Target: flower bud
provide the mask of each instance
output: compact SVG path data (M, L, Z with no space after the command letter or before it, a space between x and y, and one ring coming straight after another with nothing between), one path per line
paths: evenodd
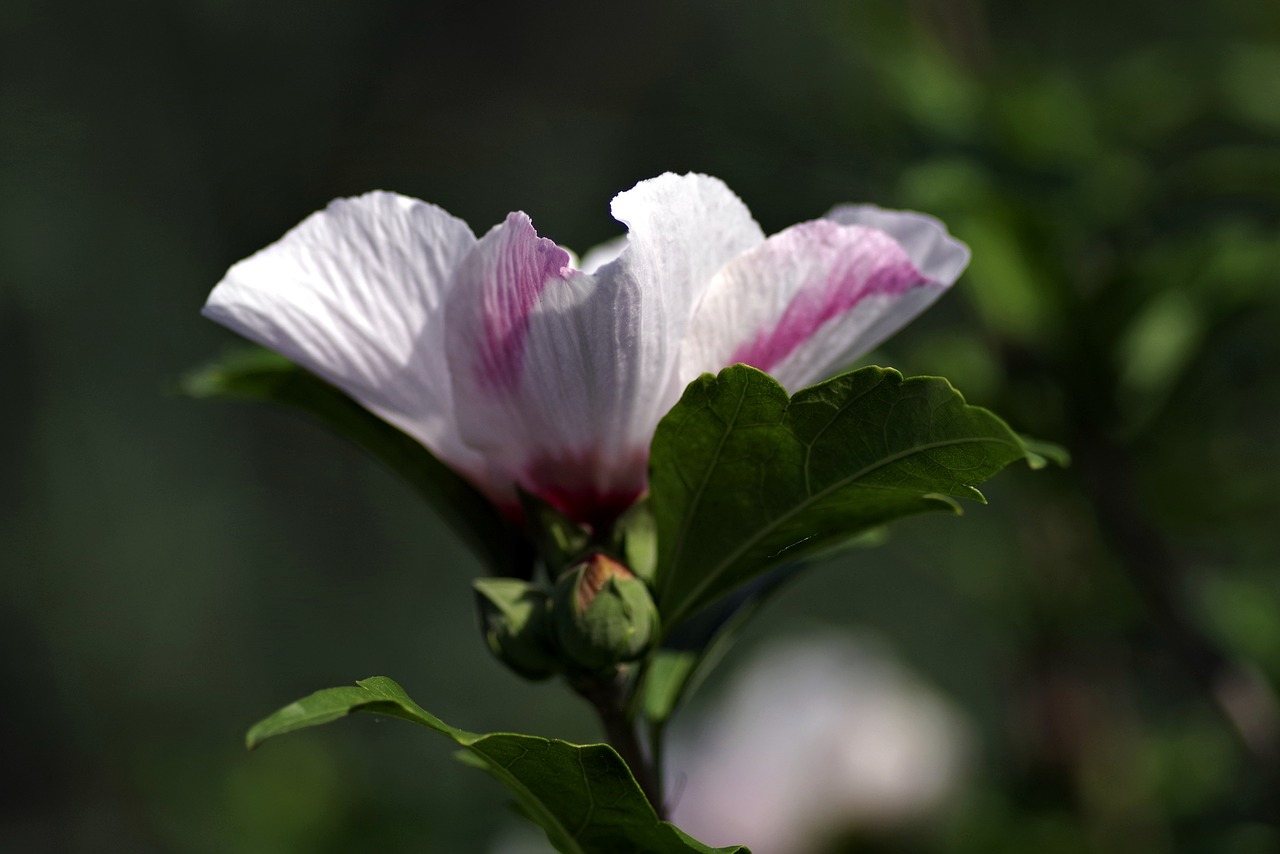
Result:
M564 655L580 667L591 670L602 670L622 662L634 660L643 655L657 631L658 615L646 584L620 563L604 554L595 553L562 575L555 588L553 608L555 637Z
M545 590L529 582L512 578L484 578L473 581L482 630L487 644L494 655L516 673L530 680L541 680L553 675L558 669L549 616L549 596Z

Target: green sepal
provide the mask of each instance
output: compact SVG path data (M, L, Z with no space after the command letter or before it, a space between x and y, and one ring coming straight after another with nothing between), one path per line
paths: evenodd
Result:
M546 679L559 671L559 661L555 650L549 613L550 599L548 592L540 586L520 579L506 578L482 578L473 581L481 627L487 645L495 656L517 674L534 681Z
M178 385L179 392L196 399L229 399L274 403L308 414L387 465L418 493L495 575L530 576L532 555L527 541L474 486L434 456L424 445L365 409L340 390L268 349L242 346L183 376Z
M591 535L589 529L571 519L553 505L516 485L516 489L524 515L526 532L547 566L550 577L555 578L571 565L583 559L590 545Z
M336 720L353 713L368 713L402 719L431 729L451 739L467 753L467 762L482 769L498 780L515 796L519 812L540 826L556 850L569 854L591 854L604 851L631 854L750 854L744 846L713 848L693 840L669 822L661 821L620 756L608 744L578 745L559 740L512 733L475 734L449 726L417 705L395 681L385 677L371 677L351 686L321 690L283 708L252 727L245 739L250 750L271 737Z

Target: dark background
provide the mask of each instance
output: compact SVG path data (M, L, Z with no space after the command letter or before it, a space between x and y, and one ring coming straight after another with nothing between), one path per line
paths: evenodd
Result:
M233 341L197 312L223 271L335 197L386 187L438 203L482 232L514 208L530 212L540 232L580 251L619 232L606 207L613 194L662 171L705 171L725 179L770 233L847 200L921 209L940 215L975 252L971 270L938 306L874 357L911 373L938 373L1021 429L1071 447L1070 470L1004 473L964 519L929 517L900 524L888 545L823 565L785 592L746 635L743 650L795 625L835 624L877 634L970 717L980 737L976 763L962 794L943 814L903 832L851 839L846 850L981 852L1278 852L1276 685L1280 679L1280 382L1280 6L1271 0L1046 4L970 0L512 4L217 0L104 4L4 0L0 12L0 635L2 654L0 849L7 851L307 852L484 850L508 817L497 785L451 761L447 744L395 724L359 720L243 752L243 730L264 713L316 688L387 673L445 720L474 731L513 729L583 741L597 738L588 713L556 686L525 686L489 659L475 631L468 584L480 567L396 478L308 421L266 408L186 401L172 392L177 377Z

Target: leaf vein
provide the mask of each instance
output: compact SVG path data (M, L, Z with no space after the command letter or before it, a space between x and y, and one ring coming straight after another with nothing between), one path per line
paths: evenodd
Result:
M748 383L744 383L738 400L735 407L733 419L729 422L723 422L726 428L722 433L709 463L704 470L703 476L689 505L693 507L698 506L719 460L725 444L732 429L732 425L740 414L747 395L747 387ZM693 514L685 514L673 551L670 565L678 565L687 537ZM706 407L714 413L709 401Z
M999 443L1013 446L1014 442L988 437L944 440L914 447L883 458L846 477L838 479L817 493L800 502L758 529L704 575L702 581L694 587L686 597L683 604L670 619L670 625L677 625L689 609L688 603L697 601L704 591L716 584L724 572L746 553L757 545L770 534L799 513L831 494L892 463L941 447L983 443Z

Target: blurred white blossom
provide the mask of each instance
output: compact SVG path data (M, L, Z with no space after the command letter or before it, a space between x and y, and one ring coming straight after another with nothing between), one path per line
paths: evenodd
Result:
M822 840L847 829L882 829L912 821L940 806L963 778L970 733L964 718L940 694L921 683L882 646L835 633L773 644L746 663L720 698L675 720L669 749L668 793L676 802L672 821L696 838L710 845L746 844L757 854L799 854L821 850Z

